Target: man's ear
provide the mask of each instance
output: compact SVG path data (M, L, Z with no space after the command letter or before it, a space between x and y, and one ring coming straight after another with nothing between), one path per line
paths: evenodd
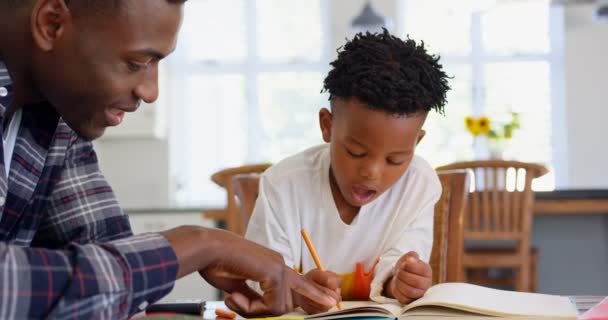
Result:
M52 50L55 45L56 41L64 35L67 26L71 21L72 17L69 9L65 3L65 0L37 0L34 5L31 12L30 23L31 30L34 42L41 50L46 51Z
M422 139L423 139L426 134L426 131L422 129L419 132L417 140L416 145L418 145Z
M322 108L319 112L319 121L320 127L322 134L323 140L328 144L331 140L332 117L333 116L331 112L326 108Z

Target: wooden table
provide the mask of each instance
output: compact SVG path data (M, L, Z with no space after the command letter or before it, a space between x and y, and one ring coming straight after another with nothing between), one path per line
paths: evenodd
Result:
M604 189L579 189L577 190L559 190L543 192L535 192L534 213L540 215L577 215L600 214L608 214L608 190Z

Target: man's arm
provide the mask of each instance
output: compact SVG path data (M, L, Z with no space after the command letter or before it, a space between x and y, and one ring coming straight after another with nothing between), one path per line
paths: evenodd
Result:
M64 250L54 250L38 248L27 248L0 243L0 319L51 318L55 319L98 318L126 319L162 297L170 291L176 278L198 271L213 285L231 294L225 303L243 315L283 314L293 309L292 294L296 292L322 305L332 306L337 302L284 264L281 256L277 253L226 231L190 226L185 226L166 231L161 234L143 234L101 244L70 245ZM246 279L259 281L264 292L260 295L247 289Z
M0 243L0 318L7 319L55 318L60 319L87 318L102 318L125 319L137 312L146 305L161 298L171 290L178 268L178 262L173 251L164 237L157 234L147 234L96 245L91 244L85 245L71 244L63 250L54 250L39 248L28 248Z
M294 295L302 296L327 309L337 303L336 298L303 277L285 264L283 258L279 253L226 231L215 229L207 229L195 227L181 227L162 233L171 243L180 262L179 276L185 275L197 270L209 283L220 289L229 293L226 303L230 308L245 316L279 315L292 311L294 307L293 302ZM252 280L260 283L261 294L253 290L247 285L246 280Z

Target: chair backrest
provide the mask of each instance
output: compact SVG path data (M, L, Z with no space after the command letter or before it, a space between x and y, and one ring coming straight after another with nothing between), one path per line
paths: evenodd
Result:
M544 166L538 164L515 161L501 160L484 160L480 161L459 162L437 168L437 170L466 169L472 169L474 180L469 197L467 208L465 212L464 233L465 240L513 240L529 244L534 196L531 186L532 180L549 172Z
M438 201L435 206L434 215L434 235L432 252L431 253L430 264L433 270L433 284L445 282L458 282L463 280L462 269L462 259L464 251L463 224L463 217L467 199L467 195L470 182L470 173L466 170L447 170L437 172L442 186L442 192Z
M241 222L245 230L251 215L252 214L259 191L260 173L251 173L249 174L239 174L234 176L232 180L233 188L240 205L241 211Z
M234 176L242 174L262 173L264 171L271 165L269 164L256 164L254 165L247 165L238 167L228 168L217 172L212 175L211 180L226 190L227 194L227 203L226 207L223 211L223 213L226 225L226 229L240 235L244 234L246 226L242 221L241 210L235 199L234 185L232 183Z

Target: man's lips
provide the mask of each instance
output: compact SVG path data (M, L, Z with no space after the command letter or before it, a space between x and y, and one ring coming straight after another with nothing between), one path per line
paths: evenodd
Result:
M125 113L126 112L119 109L115 109L113 110L107 110L105 114L106 121L109 126L115 126L119 125L123 121Z
M120 124L123 120L126 113L135 112L139 108L141 101L137 101L136 103L131 106L110 108L105 110L105 118L107 125L112 126L116 126Z

